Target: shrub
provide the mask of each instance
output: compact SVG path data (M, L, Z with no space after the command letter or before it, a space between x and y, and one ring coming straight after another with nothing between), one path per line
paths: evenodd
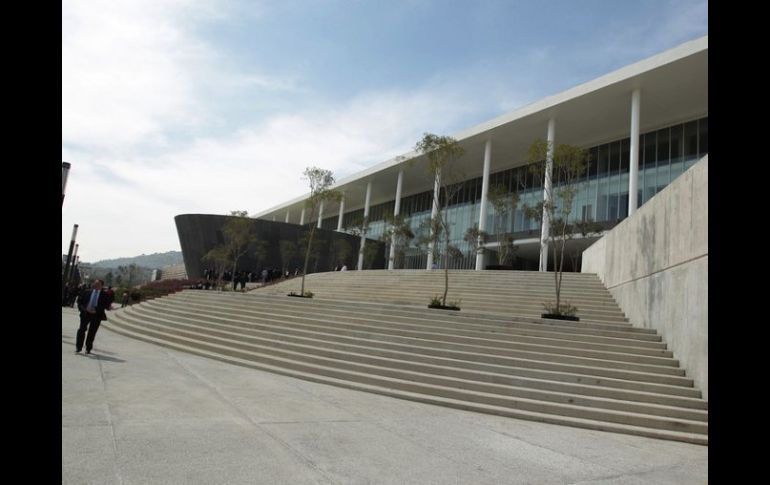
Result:
M542 304L547 313L556 315L575 316L577 311L577 307L566 303L562 303L557 306L554 302L550 301Z

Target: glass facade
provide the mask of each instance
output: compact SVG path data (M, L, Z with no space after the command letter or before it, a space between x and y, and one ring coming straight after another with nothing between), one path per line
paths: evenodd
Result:
M630 163L630 138L624 138L588 148L590 156L585 173L578 178L577 192L570 220L591 219L611 227L628 215L628 182ZM640 134L637 202L639 207L669 184L708 152L708 117L699 119ZM539 237L540 226L537 220L525 218L521 207L525 205L533 206L543 199L542 181L530 173L528 165L490 173L490 186L503 185L510 193L519 192L519 205L501 224L503 232L512 232L517 239ZM465 255L450 262L450 268L469 269L475 268L475 256L463 238L467 229L477 224L480 207L482 177L461 182L456 188L456 194L449 202L446 212L450 227L450 242ZM405 215L415 235L420 234L422 222L431 218L432 190L401 198L401 214ZM370 207L370 226L367 238L380 239L386 228L384 217L393 213L394 200ZM424 268L428 258L414 247L407 253L406 268ZM363 216L363 208L343 215L343 228ZM494 208L488 205L487 232L494 232ZM337 215L322 220L322 228L337 229Z

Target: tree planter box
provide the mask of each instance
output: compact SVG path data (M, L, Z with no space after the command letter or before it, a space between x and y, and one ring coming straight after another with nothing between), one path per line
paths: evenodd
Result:
M541 317L544 318L556 319L560 320L579 321L579 317L566 315L555 314L545 313L546 314L541 314Z
M514 270L514 267L509 265L487 265L485 270Z
M292 293L287 295L287 296L294 297L308 298L312 298L312 296L309 296L297 294Z
M453 306L435 305L428 305L428 308L440 309L447 310L452 310L459 311L460 307Z

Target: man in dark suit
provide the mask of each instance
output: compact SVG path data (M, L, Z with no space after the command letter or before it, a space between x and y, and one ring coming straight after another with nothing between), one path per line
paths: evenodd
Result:
M85 339L86 350L86 354L90 354L95 336L102 321L107 319L105 311L111 305L111 300L107 292L102 290L103 285L103 281L98 279L94 281L91 290L84 291L78 298L78 308L80 312L80 326L77 333L76 342L76 354L81 351Z

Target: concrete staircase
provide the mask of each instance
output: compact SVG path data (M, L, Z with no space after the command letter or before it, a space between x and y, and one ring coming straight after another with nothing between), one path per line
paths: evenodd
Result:
M542 303L555 300L553 272L449 270L448 302L458 301L463 311L539 317L545 311ZM330 299L355 302L365 301L426 307L432 297L443 295L444 271L406 270L391 271L383 270L332 272L311 274L306 277L306 291L313 291L315 299ZM564 273L561 293L562 301L578 307L577 315L582 319L609 323L628 322L625 316L597 276L593 274ZM284 296L292 291L299 293L300 279L297 278L263 288L260 292Z
M317 294L328 291L328 299L290 298L277 291L278 285L247 293L187 290L177 294L113 312L103 326L119 333L168 347L237 364L319 382L423 402L524 419L702 444L707 444L708 404L654 330L635 328L622 320L583 320L575 322L467 311L464 299L462 312L435 310L415 306L333 300L331 290L320 284L325 278L312 274L306 287ZM350 272L330 275L363 282L367 276ZM590 298L612 301L608 296L589 284ZM485 288L484 278L475 277L464 288ZM390 279L389 272L373 272ZM429 279L436 273L422 272Z

